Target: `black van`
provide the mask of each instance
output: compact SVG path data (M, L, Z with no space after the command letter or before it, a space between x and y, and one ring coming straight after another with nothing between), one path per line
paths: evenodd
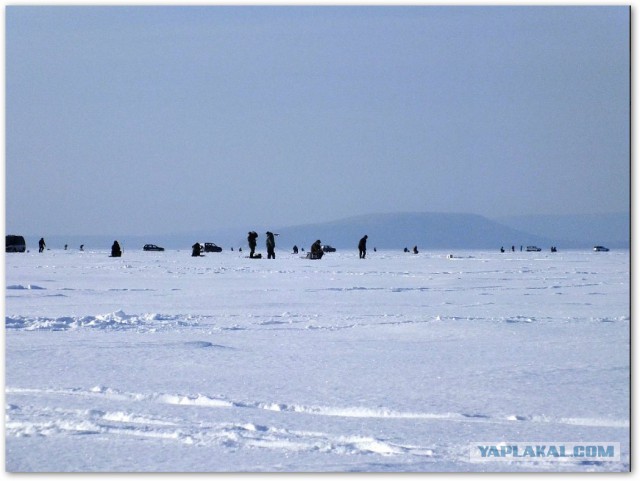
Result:
M6 253L15 252L26 252L26 245L25 240L23 236L11 235L6 235Z

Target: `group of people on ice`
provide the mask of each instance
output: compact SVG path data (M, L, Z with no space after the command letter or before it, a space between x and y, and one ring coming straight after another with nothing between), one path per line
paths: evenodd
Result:
M312 244L310 249L306 256L307 259L321 259L325 252L323 248L321 240L318 239ZM257 238L260 236L254 231L250 231L248 234L247 241L250 249L249 258L263 258L260 253L256 254L255 252L257 245ZM280 235L270 232L266 232L266 237L267 259L275 259L275 236ZM367 244L368 235L363 236L358 243L359 258L363 260L366 256ZM293 248L293 254L298 254L299 250L296 244Z
M257 246L257 242L258 234L254 231L250 231L248 234L247 241L250 249L249 258L262 258L262 254L258 253L257 255L255 252ZM267 259L275 259L275 236L280 235L267 231L266 233L266 237Z

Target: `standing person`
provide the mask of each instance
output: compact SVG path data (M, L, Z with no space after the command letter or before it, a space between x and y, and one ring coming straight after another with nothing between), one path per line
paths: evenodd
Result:
M196 242L192 247L192 256L195 257L199 257L201 254L201 246L199 242Z
M111 257L121 257L121 253L122 254L120 246L117 240L113 243L111 250Z
M39 241L39 251L40 253L43 252L46 247L46 245L43 237Z
M266 245L268 257L268 259L275 259L275 243L274 234L271 232L266 232Z
M256 249L257 241L258 234L254 231L250 231L248 234L248 238L247 238L250 249L250 252L249 257L252 258L254 257L255 249Z
M359 257L360 259L364 259L366 255L366 243L369 235L365 235L364 237L360 239L358 246L359 252Z

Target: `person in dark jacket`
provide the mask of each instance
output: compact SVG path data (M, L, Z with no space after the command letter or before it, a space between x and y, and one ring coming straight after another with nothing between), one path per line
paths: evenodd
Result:
M322 249L321 240L316 240L318 241L314 242L312 246L309 254L309 258L314 259L321 259L324 253Z
M121 257L122 254L120 246L117 240L115 240L111 248L111 257Z
M250 252L249 257L253 259L257 243L258 234L254 231L249 231L247 240L250 248Z
M274 234L271 232L266 232L266 245L268 257L268 259L275 259L275 241Z
M192 247L192 256L195 257L199 257L201 254L201 246L199 242L196 242Z
M43 237L39 241L39 251L40 253L44 251L46 247L46 245Z
M366 244L368 237L366 234L364 237L360 239L358 246L359 252L359 257L360 259L364 259L366 255Z

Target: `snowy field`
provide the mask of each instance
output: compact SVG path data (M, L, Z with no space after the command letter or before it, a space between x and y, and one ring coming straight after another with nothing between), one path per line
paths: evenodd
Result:
M226 251L192 259L189 251L145 252L126 248L122 258L108 258L108 251L48 251L6 255L5 404L6 470L12 472L307 472L629 471L630 405L630 252L595 253L587 250L550 253L464 251L411 253L370 250L367 260L358 259L357 250L332 252L317 262L278 250L276 260L244 258L245 253ZM620 442L621 461L555 460L471 462L471 442Z

